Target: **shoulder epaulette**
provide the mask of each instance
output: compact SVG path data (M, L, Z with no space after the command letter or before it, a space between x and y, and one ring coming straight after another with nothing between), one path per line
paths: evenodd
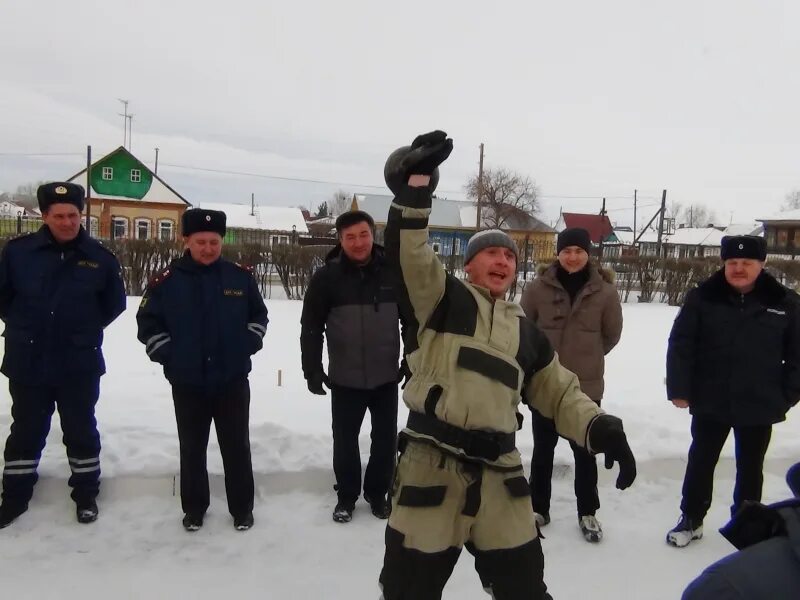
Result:
M250 273L254 273L254 267L250 265L244 265L240 263L236 262L232 263L234 264L241 269Z
M161 284L170 276L171 272L171 268L166 268L158 273L149 280L147 288L154 288Z
M32 235L35 232L25 232L8 239L6 243L11 243L19 241L23 239L25 239Z
M116 257L116 255L114 251L108 247L100 240L96 240L100 248L115 257Z

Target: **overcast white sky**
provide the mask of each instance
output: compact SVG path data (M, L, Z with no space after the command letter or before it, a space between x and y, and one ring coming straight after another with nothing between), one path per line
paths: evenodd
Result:
M340 187L349 192L380 192L384 159L392 149L433 128L445 129L455 140L455 151L443 168L440 189L448 198L463 198L463 184L477 169L479 143L486 143L486 166L505 166L532 176L539 184L547 221L563 210L597 212L605 195L614 221L631 222L633 190L638 187L647 218L666 187L669 201L713 206L720 222L747 220L775 212L789 189L800 186L800 2L769 0L464 1L242 0L177 2L173 0L3 0L0 4L0 190L13 191L19 183L68 177L84 166L87 143L98 157L123 143L122 97L134 115L132 151L152 167L155 147L160 147L159 175L191 201L247 202L252 191L261 204L315 206ZM207 173L168 164L352 184L315 184ZM55 157L12 156L26 153L72 153Z

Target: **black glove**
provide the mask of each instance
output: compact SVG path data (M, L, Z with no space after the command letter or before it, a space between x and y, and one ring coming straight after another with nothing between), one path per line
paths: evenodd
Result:
M448 158L453 149L453 140L447 137L445 132L438 130L417 136L412 143L410 151L405 156L401 162L407 175L419 174L424 175L431 175L436 168Z
M397 383L402 384L401 388L404 389L406 385L411 378L412 374L408 365L406 358L403 358L400 365L397 378Z
M616 487L621 490L628 488L634 481L636 477L636 462L623 429L622 421L618 418L611 415L604 414L599 416L592 422L589 432L589 443L593 451L605 454L605 467L611 470L615 461L619 463L619 473L616 483Z
M754 501L744 501L744 503L730 522L720 529L720 533L733 545L740 550L774 537L786 535L786 522L778 510Z
M445 132L439 130L417 136L410 146L404 146L394 151L387 160L384 171L385 180L389 188L396 194L407 185L409 176L416 174L431 176L430 190L434 190L438 182L438 172L437 167L448 158L453 148L453 141L447 137Z
M326 374L322 370L312 373L307 379L307 385L310 392L317 395L326 395L326 392L323 387L323 383L330 389L330 383Z

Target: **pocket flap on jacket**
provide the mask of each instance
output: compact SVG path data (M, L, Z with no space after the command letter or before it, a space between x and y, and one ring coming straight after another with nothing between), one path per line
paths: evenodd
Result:
M462 346L459 350L457 357L457 365L462 368L478 373L490 379L500 382L511 389L516 390L518 385L519 371L517 367L502 359L482 350L466 346Z
M447 486L434 486L422 487L418 486L404 485L401 489L398 504L403 506L420 507L429 507L440 506L443 502L446 494Z
M506 479L505 478L504 483L512 497L523 497L531 495L531 490L528 482L524 477L520 476Z

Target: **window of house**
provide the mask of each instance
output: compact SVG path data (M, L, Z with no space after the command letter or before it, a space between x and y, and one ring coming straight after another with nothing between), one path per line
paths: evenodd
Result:
M159 222L159 239L162 241L171 241L174 236L174 226L173 221L163 220Z
M131 169L130 174L130 181L136 183L141 182L141 170L137 169Z
M792 246L795 248L800 248L800 228L797 228L793 230L792 241Z
M459 238L455 238L454 247L454 254L456 255L460 255L461 253L461 239Z
M96 217L90 217L90 230L89 232L91 236L96 238L99 237L99 219Z
M107 180L109 181L113 179L113 168L111 167L103 167L102 170L102 178L103 180Z
M270 244L271 246L283 244L289 244L289 235L273 235L270 239Z
M782 228L777 230L777 246L780 248L786 248L788 244L788 239L789 235L788 229Z
M774 227L768 227L766 231L766 242L768 247L771 248L775 247L776 239L776 231Z
M151 223L149 219L137 219L135 222L135 227L136 239L141 240L145 240L150 239L151 235Z
M439 242L434 242L432 245L433 251L437 254L441 253L440 252L440 247L441 247Z
M128 234L128 222L127 218L123 217L112 217L112 228L111 235L112 239L123 239L127 238Z

